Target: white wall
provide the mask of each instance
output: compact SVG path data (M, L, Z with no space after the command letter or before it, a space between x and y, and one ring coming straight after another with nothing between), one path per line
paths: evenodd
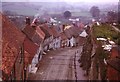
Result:
M76 40L73 36L70 40L70 45L71 47L76 46Z
M35 67L37 70L36 66L42 58L42 52L39 60L38 59L39 53L43 51L42 44L41 44L37 51L37 52L34 56L32 60L32 62L29 66L29 72L33 72L32 71Z

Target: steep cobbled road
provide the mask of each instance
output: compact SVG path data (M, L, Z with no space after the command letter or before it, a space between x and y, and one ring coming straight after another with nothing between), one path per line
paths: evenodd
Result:
M82 46L74 48L67 48L51 51L50 51L45 55L43 57L38 66L39 68L35 74L31 74L29 77L30 80L76 80L74 81L79 80L85 80L88 78L84 77L84 72L80 67L78 61L79 57L80 59L80 54L82 51Z

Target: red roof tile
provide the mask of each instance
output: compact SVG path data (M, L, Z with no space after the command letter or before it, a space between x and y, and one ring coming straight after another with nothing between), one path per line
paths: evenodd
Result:
M116 56L119 56L120 50L119 52L118 47L113 47L111 52L111 56L110 59L107 60L108 67L107 70L107 75L109 80L120 80L119 77L120 79L120 61L119 57Z
M41 38L44 39L45 35L45 33L38 27L37 26L36 31Z
M38 46L32 42L32 41L27 38L26 37L24 43L25 57L25 62L26 64L30 64L35 54L36 54L39 47L40 46Z
M53 37L58 37L59 35L54 26L48 27L48 25L47 24L43 24L39 26L41 27L39 28L44 28L49 34L55 36Z
M120 72L120 59L118 58L114 58L107 61L107 63L112 67L118 71Z
M66 40L67 39L67 35L66 37L65 33L61 32L63 33L60 33L61 40Z
M30 58L30 54L26 51L24 51L24 57L25 67L26 67L30 64L30 60L33 58Z
M1 56L2 52L2 28L0 28L0 68L2 65L2 54ZM2 21L2 19L1 21L2 17L1 15L0 18L0 25Z
M27 36L27 37L33 41L35 43L39 45L40 45L40 44L45 37L45 35L43 31L37 26L36 27L32 27L28 25L26 25L26 26L23 30L23 31Z
M118 48L114 47L113 47L111 53L111 59L113 58L117 58L115 57L119 55Z
M50 27L51 33L54 37L58 37L59 35L60 34L56 31L55 27Z
M34 35L35 33L35 29L28 25L26 25L24 29L23 28L23 32L31 39Z
M3 42L2 48L3 46L2 53L2 69L4 73L9 74L10 74L10 72L12 69L15 62L17 56L18 56L20 49L21 46L24 40L25 36L20 30L18 30L16 26L6 17L0 13L0 17L2 17L2 34L3 38L2 36Z
M39 27L45 34L45 38L46 38L50 37L52 32L51 31L49 27L45 24L40 25Z
M76 37L78 36L80 31L77 29L77 27L72 26L68 29L67 29L64 31L67 37L70 38L73 36Z
M120 73L113 68L114 67L108 66L107 70L107 74L108 80L114 80L115 81L120 80L119 77L120 79Z

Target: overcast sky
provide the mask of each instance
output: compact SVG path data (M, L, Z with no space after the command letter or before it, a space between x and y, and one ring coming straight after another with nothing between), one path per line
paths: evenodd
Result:
M120 0L0 0L3 2L118 2Z

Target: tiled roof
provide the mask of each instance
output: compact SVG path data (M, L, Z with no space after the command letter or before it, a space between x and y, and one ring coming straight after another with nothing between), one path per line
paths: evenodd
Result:
M38 27L36 29L36 34L37 32L39 36L43 39L45 38L45 35L43 31Z
M36 54L39 47L40 46L38 46L32 42L32 41L27 38L26 37L24 43L25 57L25 61L26 65L30 64L35 54Z
M0 28L0 67L2 66L2 28ZM2 16L0 16L0 25L2 21L1 19L2 19ZM1 14L0 14L1 15Z
M32 27L28 25L26 25L26 26L23 30L23 31L27 36L27 37L33 41L35 43L39 45L40 45L40 44L45 37L45 35L43 31L37 26L36 27Z
M50 37L52 34L54 37L58 37L59 35L59 34L55 28L54 26L50 26L50 28L47 24L43 24L41 25L40 26L40 27L44 32L46 35L46 37Z
M67 29L64 31L67 37L70 38L73 36L76 37L78 36L80 31L79 31L78 27L71 26L71 27Z
M120 72L120 59L119 52L120 54L119 47L113 47L111 53L110 59L107 60L108 65L115 69L116 70Z
M120 59L120 46L118 46L118 56Z
M59 34L55 28L56 27L50 27L51 33L54 37L58 37L59 35Z
M118 58L112 58L114 59L107 60L108 65L109 65L115 69L120 72L120 59Z
M60 33L61 40L66 40L67 38L67 37L63 31L62 33Z
M34 35L35 33L35 28L33 28L29 25L26 25L24 29L22 30L28 37L29 38L31 39Z
M51 36L51 32L47 25L43 24L38 27L45 33L45 38L47 38Z
M111 51L111 59L113 58L117 58L115 57L119 55L118 47L113 47Z
M24 51L24 59L25 67L26 67L30 64L30 60L33 58L30 58L30 54L26 51Z
M4 73L9 74L12 69L15 62L16 58L18 55L20 51L20 48L24 40L25 36L20 30L18 30L16 26L6 17L0 13L0 17L2 17L2 34L3 38L2 36L3 41L2 46L3 47L2 52L2 69Z

